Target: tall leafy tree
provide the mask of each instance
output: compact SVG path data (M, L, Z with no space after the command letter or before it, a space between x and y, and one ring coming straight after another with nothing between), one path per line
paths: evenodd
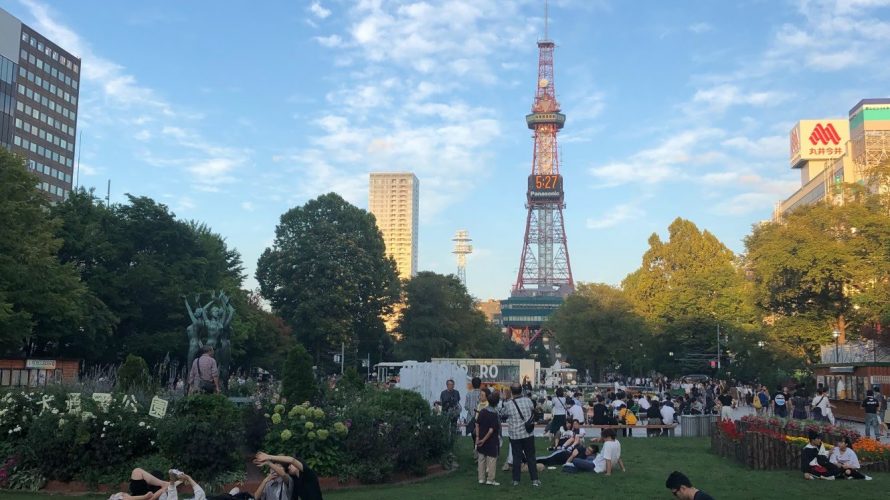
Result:
M655 233L649 239L649 248L643 256L641 267L626 277L622 285L635 310L645 318L656 336L652 343L662 355L669 350L674 352L676 359L716 352L718 327L728 336L747 335L759 328L757 317L751 298L750 287L738 258L710 232L700 230L690 221L678 217L668 228L669 240L665 242Z
M400 319L398 330L402 338L395 347L398 358L424 361L434 357L526 357L523 349L511 341L488 322L484 314L475 307L475 303L463 284L453 275L442 275L431 272L420 272L405 284L406 306Z
M55 233L65 242L59 250L60 260L76 268L97 301L96 309L105 308L114 324L108 339L76 339L65 350L96 362L117 362L130 352L144 357L150 365L167 358L184 363L187 350L185 328L189 324L182 297L222 289L233 295L239 290L243 277L240 256L226 245L225 240L202 224L180 220L164 205L146 197L128 196L128 203L107 207L90 193L81 190L73 192L67 201L52 208L52 215L62 220Z
M547 324L570 363L581 371L588 368L593 376L599 377L604 370L618 367L623 373L630 374L647 367L643 352L648 334L645 321L634 309L622 290L608 285L580 283L577 288L553 314Z
M61 344L78 335L87 320L87 310L83 305L90 300L88 290L80 281L74 266L60 263L56 254L63 243L54 233L60 222L49 214L47 201L36 188L38 179L27 171L22 158L0 147L0 350L8 354L29 355L57 355Z
M398 299L400 286L394 261L386 256L383 239L371 214L352 205L335 193L329 193L290 210L281 216L273 245L265 250L258 261L256 276L263 297L269 301L274 309L294 330L297 340L301 342L320 365L327 357L321 357L330 350L339 349L341 342L365 352L377 352L386 335L381 316L391 310L392 303Z
M832 341L831 332L837 328L843 338L849 333L868 333L890 323L890 218L880 196L871 194L856 186L839 187L836 196L843 197L844 203L839 205L824 203L804 207L791 213L781 222L759 225L746 240L748 266L754 278L756 302L765 312L777 335L811 357L816 357L819 344Z

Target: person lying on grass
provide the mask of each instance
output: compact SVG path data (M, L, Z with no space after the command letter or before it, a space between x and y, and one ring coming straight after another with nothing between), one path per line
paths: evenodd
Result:
M302 461L295 457L270 455L263 452L259 452L255 455L254 464L261 466L266 464L279 478L271 478L267 477L265 483L274 479L281 479L281 483L290 483L290 495L280 497L283 499L322 500L322 496L317 474ZM262 487L254 495L257 500L261 499ZM268 496L268 500L279 500L278 496ZM283 477L287 475L290 481Z
M178 500L178 486L186 481L191 485L193 492L193 500L206 500L206 495L202 487L187 474L175 469L168 470L169 481L161 481L156 477L159 473L152 474L137 468L131 474L130 493L119 492L111 495L110 500Z

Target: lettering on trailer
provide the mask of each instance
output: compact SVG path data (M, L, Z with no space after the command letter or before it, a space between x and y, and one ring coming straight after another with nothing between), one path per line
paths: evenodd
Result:
M824 127L822 123L818 123L814 128L809 138L809 140L814 146L821 142L824 145L831 143L835 145L839 144L842 139L831 122Z
M499 370L497 365L479 365L479 375L480 379L496 379L498 375ZM461 369L466 373L469 373L469 369L467 365L460 365Z

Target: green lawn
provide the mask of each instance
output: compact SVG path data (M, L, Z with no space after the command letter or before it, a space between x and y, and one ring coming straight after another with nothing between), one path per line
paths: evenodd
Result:
M511 487L510 473L498 470L499 487L483 486L476 483L476 468L470 456L469 438L462 440L458 449L460 470L442 477L405 486L383 486L326 493L324 498L336 500L373 500L387 498L428 500L435 499L462 500L480 498L528 499L547 498L562 499L566 498L665 499L672 498L663 481L675 469L685 472L694 483L718 499L776 499L855 498L859 500L887 498L890 487L890 474L874 474L874 481L805 481L797 472L755 472L736 465L730 461L711 455L708 451L708 440L703 438L645 439L622 439L622 452L628 473L615 472L612 477L590 474L565 474L557 470L546 470L541 474L542 488L532 489L526 472L519 487ZM35 500L46 495L0 492L0 500ZM545 447L543 440L538 446L542 455ZM91 499L105 497L78 497Z

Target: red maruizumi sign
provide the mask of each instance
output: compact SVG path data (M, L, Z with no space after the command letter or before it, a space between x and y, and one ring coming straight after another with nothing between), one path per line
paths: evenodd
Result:
M841 142L841 137L831 123L828 123L825 127L821 122L814 127L812 134L808 137L811 144L816 145L821 142L824 146L830 143L837 145Z

